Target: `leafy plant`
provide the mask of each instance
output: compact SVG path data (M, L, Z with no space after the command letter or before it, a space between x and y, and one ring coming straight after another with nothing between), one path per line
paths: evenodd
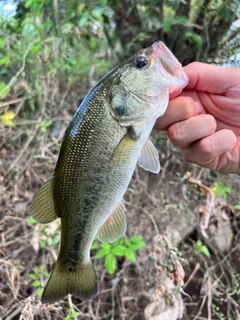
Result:
M209 251L207 247L204 245L203 244L201 241L202 240L198 240L195 245L195 253L198 255L203 254L209 258L211 257L209 256L211 256Z
M42 282L43 278L49 277L47 276L49 275L48 273L45 269L45 266L43 265L39 266L41 267L35 268L33 269L33 273L28 274L28 275L29 280L31 280L31 285L35 288L41 287L42 286ZM38 291L38 297L41 297L43 290L43 288Z
M135 251L146 246L146 244L142 239L142 235L138 235L133 237L129 240L124 237L124 236L112 243L100 244L100 248L95 257L98 259L105 257L105 265L107 270L109 274L114 274L114 273L116 269L116 261L117 257L124 257L130 261L133 262L137 261L136 260ZM92 249L98 249L99 247L98 243L95 241L92 246Z
M229 187L224 185L223 182L219 181L221 182L214 182L214 187L212 188L212 192L213 191L215 195L219 195L225 200L227 199L227 195L232 193L232 189Z
M50 231L49 233L50 225L40 225L35 231L41 233L40 246L41 248L45 248L46 246L51 247L58 244L60 240L60 233L58 229L52 234ZM27 221L28 223L33 225L37 223L37 222L33 217L29 217L29 218Z
M74 310L74 308L70 307L72 308L68 308L67 311L67 317L66 315L65 320L70 320L74 319L80 315L81 313Z

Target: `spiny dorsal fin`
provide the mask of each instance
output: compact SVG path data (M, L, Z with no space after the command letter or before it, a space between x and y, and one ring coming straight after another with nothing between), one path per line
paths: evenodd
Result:
M54 208L53 195L53 178L52 178L45 183L42 188L38 191L33 200L30 207L30 213L33 217L35 219L39 222L42 223L48 223L53 221L58 218Z
M154 173L159 173L160 169L160 165L158 152L157 151L150 139L148 139L146 143L144 145L142 150L138 161L138 165L144 169L150 171Z
M122 236L125 233L126 229L125 207L123 200L120 201L120 202L113 212L108 218L105 223L101 226L98 232L98 239L103 243L112 242L116 240Z

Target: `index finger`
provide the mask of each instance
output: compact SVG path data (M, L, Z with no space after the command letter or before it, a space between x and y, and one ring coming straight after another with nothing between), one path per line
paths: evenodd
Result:
M189 78L189 83L184 89L184 91L193 89L199 91L204 91L210 93L219 94L223 94L227 92L236 85L235 79L239 77L239 68L228 68L197 62L193 62L183 68Z

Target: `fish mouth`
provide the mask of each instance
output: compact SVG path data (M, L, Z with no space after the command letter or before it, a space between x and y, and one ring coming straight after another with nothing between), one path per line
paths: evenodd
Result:
M182 89L181 89L174 91L169 94L169 100L171 100L177 97L182 91Z
M130 95L131 94L138 99L142 101L151 105L155 105L159 104L159 103L161 99L162 93L158 95L154 96L150 96L142 94L137 93L133 91L129 90Z

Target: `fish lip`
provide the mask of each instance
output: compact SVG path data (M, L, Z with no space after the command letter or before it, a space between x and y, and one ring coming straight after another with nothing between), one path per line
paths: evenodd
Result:
M180 89L172 91L169 95L169 100L171 100L175 98L181 93L183 89Z
M164 76L170 79L170 84L168 88L169 89L169 93L172 93L178 90L180 90L187 86L189 82L189 79L182 67L182 65L174 55L164 43L160 41L153 43L152 48L156 57L159 61L162 66L162 72Z

